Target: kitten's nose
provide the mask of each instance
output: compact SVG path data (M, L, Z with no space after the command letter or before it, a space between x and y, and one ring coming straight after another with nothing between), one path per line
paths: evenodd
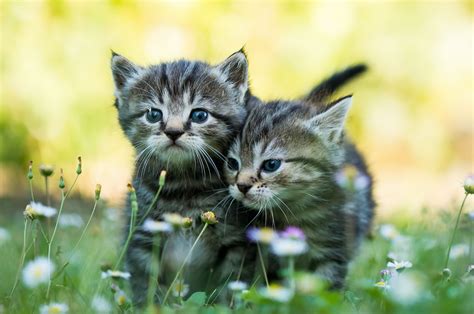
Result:
M239 191L243 193L244 195L251 189L252 185L246 184L237 184L237 189L238 187Z
M183 133L184 135L184 131L179 129L167 129L169 130L165 130L164 132L172 141L176 141Z

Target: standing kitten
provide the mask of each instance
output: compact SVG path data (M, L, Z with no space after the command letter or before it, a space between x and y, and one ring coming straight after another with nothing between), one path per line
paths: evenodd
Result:
M236 269L239 265L232 265L232 254L240 254L233 252L227 254L225 248L245 240L243 228L237 226L237 215L230 213L226 216L228 206L219 205L223 199L226 185L220 177L229 145L240 129L246 115L245 101L248 88L247 59L243 51L238 51L218 65L213 66L203 62L183 60L144 67L136 65L118 54L113 54L111 64L115 87L116 104L122 129L134 147L137 155L133 183L137 193L139 209L137 220L141 222L158 188L159 171L167 170L166 183L156 204L148 216L156 220L162 219L163 213L174 212L193 219L193 228L176 232L161 240L162 246L159 283L166 286L170 284L202 227L199 217L202 212L212 209L220 221L226 220L226 224L210 225L194 250L184 273L184 282L190 286L190 291L204 291L209 280L210 270L227 263L222 269ZM142 306L146 298L149 279L153 236L139 226L132 239L126 255L126 267L130 271L134 302ZM217 281L227 275L216 273ZM238 219L246 223L244 217L239 215Z
M344 122L352 101L352 97L345 97L327 106L312 102L311 94L305 101L274 101L253 108L248 117L239 137L230 149L226 173L230 194L248 208L256 210L260 214L259 226L269 225L278 228L290 225L300 227L305 232L310 249L307 255L298 261L308 269L316 271L329 280L334 289L342 287L347 270L347 265L355 249L369 230L373 216L372 181L361 155L344 135ZM368 180L368 184L356 193L342 189L336 182L336 173L347 164L355 166ZM276 259L270 262L270 268L276 264Z

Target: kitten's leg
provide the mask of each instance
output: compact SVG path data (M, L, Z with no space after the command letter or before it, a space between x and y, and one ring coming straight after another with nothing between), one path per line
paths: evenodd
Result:
M131 275L130 282L133 295L133 303L137 306L142 308L145 304L147 299L148 285L150 273L150 267L152 259L152 251L153 239L147 234L137 230L132 237L126 255L126 267Z

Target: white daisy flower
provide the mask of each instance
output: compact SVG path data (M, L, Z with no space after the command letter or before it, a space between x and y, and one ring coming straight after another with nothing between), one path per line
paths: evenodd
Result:
M121 279L123 279L128 280L131 276L132 275L128 272L123 272L116 270L110 270L110 269L102 273L101 276L102 279L108 278Z
M23 270L23 281L27 287L33 288L43 283L47 283L50 277L53 272L55 267L53 263L49 261L46 257L37 257L35 260L31 261L27 264Z
M116 303L120 306L122 306L128 303L128 298L124 291L122 290L117 290L114 295L114 299Z
M59 225L62 227L70 227L81 228L84 224L84 222L82 218L79 214L73 213L67 214L69 213L63 213L59 219Z
M265 227L266 228L259 228L251 227L247 232L247 236L250 240L254 242L258 242L266 244L270 244L278 235L277 234L273 229Z
M469 254L469 246L466 244L456 244L451 247L450 255L450 259L457 259L461 257L466 256Z
M302 240L291 238L275 238L271 243L271 249L273 253L279 256L293 256L300 255L304 253L308 250L308 246L306 242Z
M112 311L112 306L107 299L102 296L95 296L92 301L91 305L93 310L97 313L111 313Z
M374 284L374 286L380 288L384 290L387 290L391 288L388 282L388 281L381 280L379 281L378 282Z
M0 227L0 246L4 243L8 242L11 238L11 236L9 232L5 229Z
M56 215L57 214L57 210L56 209L52 207L46 206L38 202L31 202L30 204L26 206L24 213L25 216L31 219L40 218L50 218Z
M170 224L175 227L182 227L185 222L184 217L176 213L164 213L163 216L164 221Z
M410 268L412 267L412 263L408 261L401 261L399 262L395 260L393 262L389 262L388 261L387 266L390 270L401 271L405 269Z
M269 287L264 287L259 290L260 294L264 297L271 300L284 303L289 301L293 296L293 292L289 289L282 286L278 284L273 284L273 283L268 286Z
M399 233L397 229L391 224L381 224L379 228L379 232L382 237L388 240L392 240L399 236Z
M146 219L142 227L144 231L149 231L147 232L156 233L163 232L165 233L170 232L174 229L170 223L163 221L157 221L150 219Z
M172 292L175 297L185 297L189 292L189 285L184 283L184 281L183 280L179 280L173 285Z
M247 289L248 287L248 286L245 282L239 281L231 281L233 282L229 282L228 287L231 291L240 292Z
M51 303L47 305L42 305L40 308L40 314L58 314L67 313L69 309L67 305L63 303Z

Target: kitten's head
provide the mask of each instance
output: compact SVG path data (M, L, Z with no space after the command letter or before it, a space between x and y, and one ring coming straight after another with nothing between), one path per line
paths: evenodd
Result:
M332 176L336 168L343 162L344 154L344 122L351 103L351 97L345 97L325 107L323 112L319 109L302 102L296 101L291 102L281 101L272 102L256 107L250 112L243 129L239 137L230 148L225 172L229 186L230 194L236 199L242 201L245 206L259 210L279 208L283 211L289 211L284 207L288 204L301 204L302 200L318 201L318 192L328 188L328 183L334 182Z
M206 160L207 156L225 153L231 141L241 126L246 114L244 100L248 87L248 68L246 56L242 50L233 54L220 64L213 66L203 62L183 60L144 67L137 65L120 55L112 53L111 65L115 87L116 104L122 129L135 148L139 156L152 156L171 166L186 167L187 163L195 163L197 159Z

